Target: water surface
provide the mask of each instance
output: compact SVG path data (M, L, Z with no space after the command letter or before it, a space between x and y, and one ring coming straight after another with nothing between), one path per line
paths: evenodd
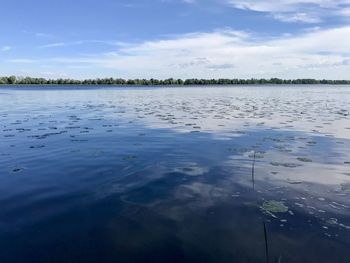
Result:
M87 88L62 87L40 88L32 87L0 88L0 262L257 262L266 262L264 223L266 227L270 262L350 262L350 86L335 86L245 86L241 87L175 88Z

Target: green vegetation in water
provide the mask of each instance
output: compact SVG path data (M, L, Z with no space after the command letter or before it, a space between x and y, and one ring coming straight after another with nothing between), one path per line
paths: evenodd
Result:
M289 208L283 202L272 200L270 201L265 201L261 207L260 208L267 214L275 218L278 218L273 214L276 213L284 213L288 212Z
M295 180L289 179L287 179L287 183L295 185L300 184L302 184L304 182L302 181Z
M12 172L16 173L19 172L23 171L25 169L22 167L14 167L16 168L12 169Z
M330 225L334 226L338 226L345 229L350 230L350 226L343 224L338 222L338 219L334 218L329 218L331 219L326 220L326 224L327 223Z
M137 158L136 156L132 155L127 155L123 157L123 160L129 161L134 160Z
M346 191L350 189L350 184L344 183L340 184L340 186L342 191Z
M311 159L304 157L298 157L297 160L303 162L312 162L312 159Z
M300 164L292 163L284 163L274 162L269 163L274 166L282 166L288 168L294 168L302 166Z

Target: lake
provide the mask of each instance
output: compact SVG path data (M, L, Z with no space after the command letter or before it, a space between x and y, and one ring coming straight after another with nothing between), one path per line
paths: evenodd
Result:
M350 86L238 86L234 87L181 87L151 88L83 87L1 87L0 93L0 263L30 262L202 262L350 262Z

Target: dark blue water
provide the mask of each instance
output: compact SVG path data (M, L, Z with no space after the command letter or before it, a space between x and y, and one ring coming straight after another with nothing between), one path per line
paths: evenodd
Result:
M208 262L266 262L266 236L269 262L350 262L350 87L305 86L307 87L263 87L184 88L45 88L0 88L0 262ZM263 235L265 223L267 236Z

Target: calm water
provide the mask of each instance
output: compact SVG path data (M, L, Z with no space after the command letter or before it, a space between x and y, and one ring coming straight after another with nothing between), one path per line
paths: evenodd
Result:
M350 262L350 87L305 86L301 87L244 87L197 88L109 88L97 89L49 88L0 88L0 263L36 262L266 262L264 223L266 227L270 262Z

